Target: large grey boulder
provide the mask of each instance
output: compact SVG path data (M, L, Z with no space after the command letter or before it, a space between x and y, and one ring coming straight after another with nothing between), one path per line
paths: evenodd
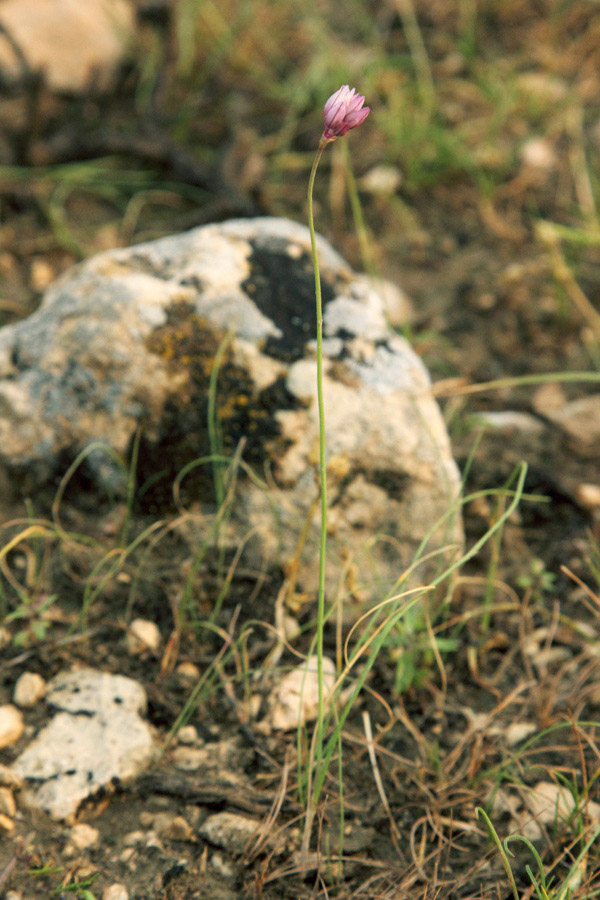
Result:
M163 514L175 477L184 465L211 452L207 426L210 372L221 347L216 399L225 454L232 456L241 443L241 460L257 473L259 481L240 468L227 538L236 544L248 537L247 552L256 561L286 565L293 555L308 518L313 517L299 558L298 588L314 591L318 565L317 463L318 432L314 347L314 288L308 229L283 219L232 220L127 249L107 251L78 266L49 289L39 310L26 320L0 330L0 477L23 493L53 479L92 441L100 439L120 454L127 454L138 425L143 428L138 478L153 485L146 495ZM328 589L331 597L344 570L354 599L375 601L392 589L427 534L426 553L448 547L415 572L424 581L462 545L462 529L458 511L433 528L458 499L459 476L425 367L409 346L387 323L402 316L402 297L393 287L356 275L323 239L319 240L324 309L325 395L330 482ZM215 503L211 465L198 465L182 484L205 512ZM94 455L87 461L95 477L112 475Z

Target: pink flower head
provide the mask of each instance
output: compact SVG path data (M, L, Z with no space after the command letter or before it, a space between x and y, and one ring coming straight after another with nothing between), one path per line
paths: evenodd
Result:
M326 102L324 108L324 115L325 129L322 137L327 141L331 141L346 134L349 130L358 126L366 119L370 111L370 107L364 107L365 97L356 93L356 88L350 89L348 85L342 85Z

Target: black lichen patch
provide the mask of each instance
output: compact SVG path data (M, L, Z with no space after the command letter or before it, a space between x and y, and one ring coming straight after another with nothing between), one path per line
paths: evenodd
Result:
M249 258L250 274L241 287L263 314L271 320L282 333L282 337L268 339L264 349L270 356L289 363L304 357L307 342L314 338L316 333L315 288L313 266L311 256L304 249L299 255L290 253L290 248L296 246L283 239L276 242L270 241L268 247L252 244L252 250ZM336 279L321 273L323 309L336 295Z
M212 450L209 435L209 401L211 373L218 350L226 336L195 313L193 306L185 302L177 302L170 307L166 324L154 330L147 343L148 349L162 358L172 369L176 386L165 405L156 440L141 439L138 467L138 479L143 510L154 514L170 511L173 505L172 484L184 466L201 457L210 457ZM221 361L216 384L215 405L221 439L221 455L232 457L240 441L244 441L242 457L249 466L262 470L267 457L284 449L284 442L274 414L276 410L298 406L282 381L259 393L247 372L235 363L230 350L226 350ZM182 501L198 500L204 504L214 503L214 464L208 463L196 466L183 483Z
M335 506L342 503L349 487L359 475L366 481L385 491L392 500L401 501L405 491L410 481L410 475L389 469L377 469L353 468L342 478L337 481L332 491L331 506Z
M402 497L410 481L410 476L404 473L389 469L375 469L373 470L364 471L364 476L369 482L385 491L390 498L394 500L401 500Z

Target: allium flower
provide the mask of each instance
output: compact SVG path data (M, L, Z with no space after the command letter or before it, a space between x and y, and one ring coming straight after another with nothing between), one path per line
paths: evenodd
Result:
M349 130L358 126L366 119L370 111L370 107L364 107L365 97L356 93L356 88L350 89L348 85L343 85L326 102L324 108L324 115L325 129L323 135L324 141L331 141L346 134Z

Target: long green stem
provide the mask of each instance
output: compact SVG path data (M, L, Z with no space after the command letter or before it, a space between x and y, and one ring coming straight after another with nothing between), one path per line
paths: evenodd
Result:
M327 142L322 138L311 171L308 189L308 215L315 280L317 327L317 388L319 423L319 453L321 508L317 625L317 642L318 706L314 757L318 764L322 756L324 710L323 679L323 639L325 612L325 570L326 548L327 504L326 462L325 419L323 391L322 338L323 323L321 284L313 214L313 189L317 167Z

